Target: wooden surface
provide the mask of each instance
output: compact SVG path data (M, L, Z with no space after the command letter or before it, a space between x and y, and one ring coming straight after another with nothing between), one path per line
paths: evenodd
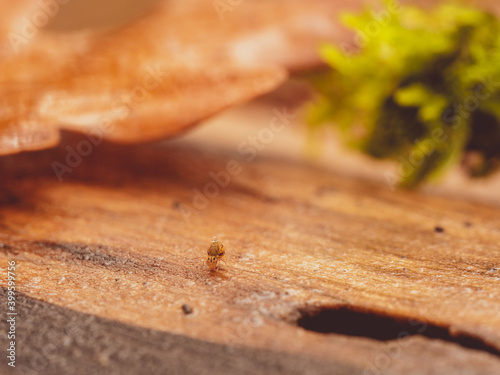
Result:
M287 97L268 98L222 115L180 140L136 146L99 145L59 182L50 163L66 160L68 146L76 148L84 137L67 134L57 149L0 157L0 267L6 271L8 260L17 260L17 288L24 319L18 322L21 331L18 373L28 373L27 366L35 351L46 360L38 373L86 373L85 368L114 373L139 373L142 361L149 364L151 373L281 373L500 374L500 224L497 175L487 181L448 188L455 175L440 186L421 192L394 191L382 181L387 166L346 153L332 143L324 150L327 157L311 160L304 157L304 134L298 111L290 107L287 112L297 116L248 162L249 153L238 152L238 146L264 129L287 102ZM238 162L241 170L203 209L196 209L194 188L202 191L211 180L210 173L224 171L231 160ZM214 234L227 247L229 270L211 274L201 261ZM68 319L80 330L76 339L52 321ZM57 355L43 355L47 342L62 343ZM397 336L412 328L422 334L398 340ZM91 345L96 332L101 332L100 351ZM57 338L32 339L52 330ZM169 341L168 356L156 348ZM135 361L125 353L145 353ZM184 314L182 304L188 304L193 313ZM1 287L7 284L2 270ZM182 360L173 361L177 352Z

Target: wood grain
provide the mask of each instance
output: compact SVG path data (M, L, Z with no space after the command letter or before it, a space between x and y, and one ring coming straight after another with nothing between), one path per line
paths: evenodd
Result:
M348 367L350 373L428 374L433 373L492 374L500 372L500 220L497 200L491 199L489 204L424 192L393 191L367 175L354 178L337 168L297 159L291 137L301 133L298 117L259 151L255 159L248 161L250 154L237 151L240 144L270 125L275 103L262 102L234 112L185 139L173 142L134 146L100 144L59 182L50 164L55 161L65 162L68 146L76 149L85 138L67 133L57 149L0 157L0 247L1 267L5 269L8 260L15 259L18 265L18 291L30 298L72 311L104 318L130 326L179 335L231 348L253 348L278 354L304 356L328 366ZM467 348L440 338L426 337L426 331L400 340L385 341L337 333L324 334L297 327L301 316L338 308L360 312L372 318L385 317L396 322L410 322L417 319L431 330L441 328L451 336L483 342L483 347ZM242 170L201 209L192 199L213 180L209 173L227 170L228 161L236 161ZM210 273L201 261L214 234L226 246L230 265L226 272ZM188 304L193 313L185 315L181 305ZM3 275L0 286L7 285Z

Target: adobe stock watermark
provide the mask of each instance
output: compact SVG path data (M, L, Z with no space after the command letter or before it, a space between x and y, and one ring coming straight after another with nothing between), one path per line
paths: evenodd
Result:
M372 39L378 36L383 28L387 27L392 18L397 15L402 11L402 7L400 1L396 0L390 0L392 1L385 2L386 8L378 11L373 10L371 13L373 19L365 24L363 28L355 28L355 34L353 38L353 45L359 49L368 45ZM344 56L348 59L353 55L352 45L343 42L339 44L340 51L342 51Z
M251 294L244 298L238 301L238 303L248 306L250 312L241 318L235 330L223 332L223 340L227 349L231 354L234 350L236 345L243 345L255 334L257 329L262 328L266 319L275 314L274 312L279 310L278 308L282 302L280 296L280 292L266 290L262 290L257 293Z
M215 172L211 170L208 174L210 180L200 189L194 188L193 191L192 205L184 204L179 204L179 209L186 223L189 223L191 215L195 212L199 212L206 209L210 204L210 200L215 198L219 195L221 190L227 187L230 183L231 179L239 175L243 170L242 164L238 160L232 159L227 162L225 169ZM268 126L262 128L254 135L241 142L237 147L238 153L246 162L252 162L256 157L259 151L264 150L275 138L277 134L285 130L292 120L297 115L288 112L285 106L281 111L276 108L272 110L273 116L269 122Z
M8 366L16 367L16 326L17 318L16 295L16 264L15 260L11 260L13 261L9 261L7 271L8 288L7 295L7 313L6 320L9 324L9 328L7 332L8 345L7 352Z
M68 356L71 351L71 347L80 338L85 336L88 332L84 331L91 323L94 318L92 316L82 321L77 318L73 317L63 325L58 325L57 329L45 330L42 336L38 337L45 342L40 351L33 351L30 356L17 366L20 374L27 375L37 375L51 372L60 360L61 356Z
M214 0L212 4L220 20L223 21L227 12L233 12L237 7L243 3L243 0Z
M385 347L383 351L375 356L372 361L366 361L363 374L366 375L377 375L385 373L393 361L401 355L403 348L409 346L410 341L404 339L412 334L407 331L401 331L396 339L389 342ZM415 327L415 334L423 334L428 326L426 322L421 320L417 320L410 318L408 322L410 326Z
M409 177L424 161L428 157L434 153L438 145L447 141L449 137L442 128L437 128L431 131L431 137L424 140L415 140L415 146L410 154L406 157L400 155L397 159L399 163L396 172L386 171L384 174L385 179L391 191L395 191L395 188L399 180ZM472 113L480 108L481 101L487 100L500 85L500 81L494 81L491 74L487 79L481 78L473 93L465 98L462 103L456 103L444 111L442 117L443 122L449 125L452 130L456 131L465 126Z
M45 27L53 17L54 17L59 13L61 5L66 5L72 0L39 0L39 8L30 16L21 18L21 22L19 32L11 32L7 35L12 49L17 53L20 51L22 46L26 45L38 34L39 30Z
M84 158L89 156L93 152L94 148L99 146L103 140L105 135L114 132L116 121L122 121L129 117L134 105L139 104L148 99L149 93L154 90L159 86L166 75L161 69L160 63L155 68L149 67L146 68L146 74L141 83L136 85L131 91L129 95L118 100L110 106L110 114L104 116L99 122L98 127L85 135L87 139L79 142L75 148L68 145L64 148L67 152L65 162L53 161L51 165L59 182L63 181L65 173L70 173L81 164Z

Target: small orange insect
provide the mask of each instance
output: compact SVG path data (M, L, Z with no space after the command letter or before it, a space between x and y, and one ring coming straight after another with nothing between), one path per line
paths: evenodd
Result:
M227 267L227 264L225 258L225 250L223 244L218 241L216 237L213 237L212 242L210 246L207 251L206 263L210 270L211 271L217 271L221 269L220 262L224 262Z

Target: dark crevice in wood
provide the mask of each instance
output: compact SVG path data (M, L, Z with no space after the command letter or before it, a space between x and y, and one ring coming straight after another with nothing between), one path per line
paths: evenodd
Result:
M461 345L466 348L478 350L500 356L500 350L489 345L479 338L462 333L452 334L448 327L439 326L422 320L384 315L371 311L357 311L351 306L339 306L331 307L322 307L307 308L300 310L300 317L297 321L298 326L310 331L327 334L333 333L351 336L364 337L380 341L403 340L408 336L419 335L429 338L441 340Z

